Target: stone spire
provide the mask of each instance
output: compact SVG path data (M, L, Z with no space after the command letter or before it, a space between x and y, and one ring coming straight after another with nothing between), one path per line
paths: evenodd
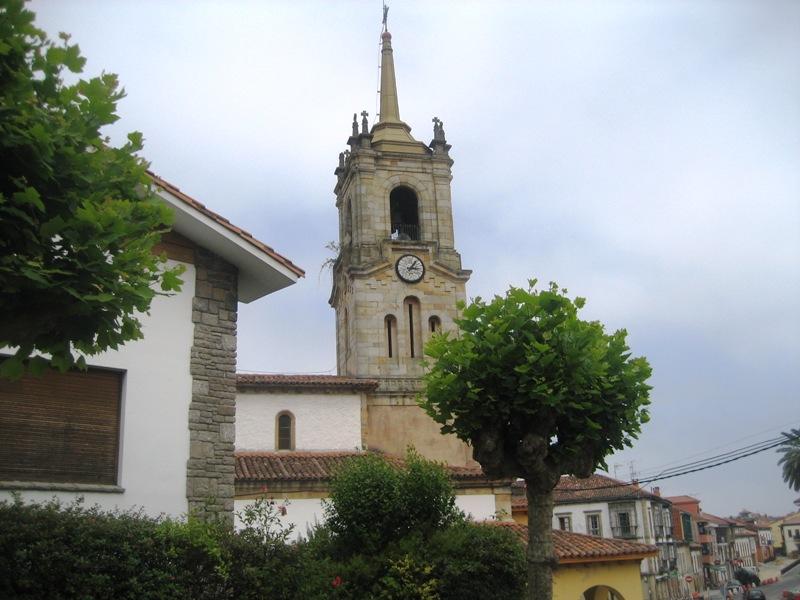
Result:
M400 123L396 81L391 40L392 36L388 31L384 31L381 36L382 40L380 103L380 109L379 122L393 122Z
M377 150L384 150L422 154L428 151L424 145L414 139L410 134L411 128L399 118L398 98L391 40L393 36L385 29L381 35L382 42L380 102L380 113L377 120L372 129L372 146Z

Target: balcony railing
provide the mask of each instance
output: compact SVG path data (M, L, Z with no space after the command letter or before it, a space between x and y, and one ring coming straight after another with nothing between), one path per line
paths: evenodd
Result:
M625 526L612 526L612 533L615 538L619 538L628 539L637 537L637 533L638 525L627 525Z
M396 240L420 240L420 229L419 225L414 224L394 223L391 226L391 239Z
M669 537L673 535L673 526L658 525L654 525L654 532L656 537Z

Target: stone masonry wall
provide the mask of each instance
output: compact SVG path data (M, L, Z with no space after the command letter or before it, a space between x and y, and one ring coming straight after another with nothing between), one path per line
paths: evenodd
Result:
M232 525L233 521L236 375L236 329L238 296L236 268L207 250L198 247L196 254L196 290L193 302L194 343L191 350L190 367L193 382L191 403L189 411L190 450L187 466L187 497L189 510L208 517L215 516Z

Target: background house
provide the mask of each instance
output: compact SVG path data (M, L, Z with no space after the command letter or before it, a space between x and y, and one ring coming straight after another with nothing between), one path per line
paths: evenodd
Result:
M640 562L657 556L658 550L655 546L642 544L628 540L600 538L557 529L553 531L553 542L557 563L553 570L553 600L574 600L580 598L587 600L607 600L614 598L621 600L643 600L644 596L640 576ZM528 538L527 526L517 523L504 522L497 525L511 528L526 545Z
M800 551L800 512L784 519L780 526L785 554L788 556L797 556Z
M554 492L553 528L561 530L635 542L655 546L659 553L642 560L640 566L644 598L663 600L682 596L682 585L679 581L677 545L673 538L671 504L668 500L634 485L596 473L588 478L582 479L563 475ZM517 482L513 488L512 503L512 512L515 522L527 524L527 505L524 501L524 484Z
M107 508L141 508L153 515L164 513L177 516L192 510L210 511L232 520L234 476L236 322L238 301L250 302L295 283L304 272L278 253L167 182L153 175L160 199L175 210L174 230L164 236L158 250L165 252L171 264L180 263L185 267L181 292L154 298L149 314L141 316L144 338L91 358L88 372L48 373L42 378L27 376L16 382L0 381L0 496L7 498L15 490L26 500L42 501L55 496L66 503L83 496L87 503Z

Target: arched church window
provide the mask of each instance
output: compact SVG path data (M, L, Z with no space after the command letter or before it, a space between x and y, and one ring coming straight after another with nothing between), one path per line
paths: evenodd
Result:
M409 346L409 356L413 358L422 356L421 346L422 342L420 311L420 304L419 299L413 296L409 296L404 301L404 312L407 319L407 330Z
M441 319L435 315L430 317L428 321L429 325L429 329L430 333L441 333Z
M387 315L385 318L385 324L387 344L387 354L389 358L393 358L397 356L397 319L392 315Z
M405 186L399 186L392 190L390 196L391 238L403 240L420 240L420 229L419 224L418 201L417 196L413 190Z
M295 446L295 419L293 414L288 411L283 411L278 414L276 418L276 450L294 450Z

